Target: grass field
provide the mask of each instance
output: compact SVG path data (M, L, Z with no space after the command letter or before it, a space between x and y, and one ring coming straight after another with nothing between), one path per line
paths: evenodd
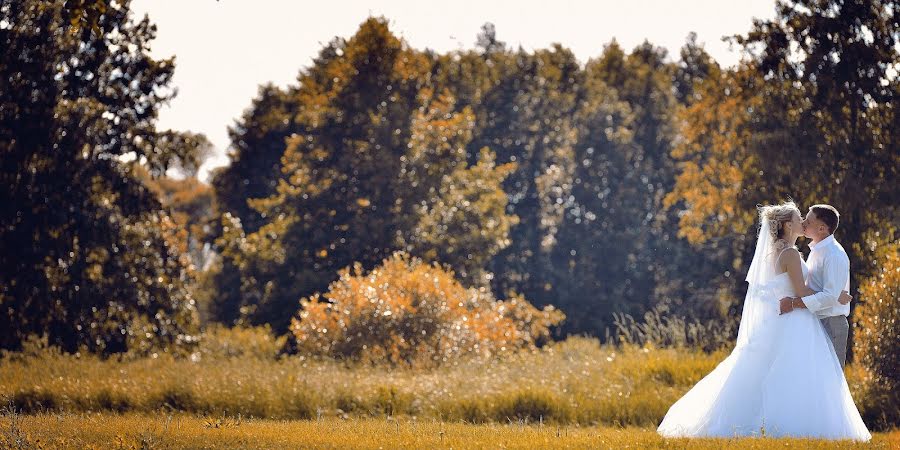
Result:
M593 339L573 338L538 351L512 355L501 360L475 360L428 370L399 369L386 367L348 366L334 360L308 361L297 357L281 359L249 358L204 359L195 361L164 356L127 361L101 360L91 356L76 357L51 353L24 358L11 358L0 365L0 400L21 412L142 412L173 411L277 419L308 419L321 417L378 417L406 415L426 419L480 423L525 420L536 422L590 425L645 426L657 425L671 404L724 357L725 353L708 354L686 350L657 350L603 346Z
M784 448L820 449L843 448L900 448L900 432L876 433L871 443L865 444L843 441L824 441L793 439L749 438L739 439L662 439L653 429L632 427L594 427L543 425L523 422L479 425L405 418L377 419L348 419L328 418L317 420L285 421L281 420L198 417L183 414L165 415L90 413L64 414L5 415L3 419L0 448L86 448L121 449L144 448L379 448L598 448L745 449Z
M201 357L179 359L167 356L117 360L44 351L6 355L0 359L0 448L231 448L240 447L265 448L535 448L725 448L845 448L861 446L857 443L762 439L718 440L664 440L654 432L669 406L728 354L725 350L710 354L690 349L663 349L600 345L595 339L571 338L533 352L523 352L498 359L461 361L433 369L404 369L292 357L277 359L271 349L252 353L207 352ZM859 370L852 365L846 371L856 401L864 416L878 412L868 406ZM900 431L877 434L870 446L900 449Z

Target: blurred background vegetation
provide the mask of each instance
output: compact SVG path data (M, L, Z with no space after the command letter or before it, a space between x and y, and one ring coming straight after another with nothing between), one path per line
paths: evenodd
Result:
M853 301L852 358L862 364L872 400L896 406L900 389L897 223L900 116L896 112L900 6L896 1L781 1L775 19L729 38L745 55L737 67L721 67L690 34L678 56L648 42L630 50L610 41L601 54L582 64L562 45L531 51L508 47L491 24L484 25L473 48L443 54L411 48L380 18L368 18L351 37L334 37L290 87L264 85L231 129L231 164L214 172L209 186L196 179L197 168L212 149L204 135L156 129L157 112L173 95L174 58L154 60L148 52L156 31L150 19L131 16L128 1L19 1L0 4L0 348L18 353L41 342L67 353L110 355L299 354L416 365L446 362L464 354L495 354L539 347L565 336L583 334L611 343L720 349L731 344L745 289L744 270L756 236L755 206L791 197L801 205L832 203L843 213L837 236L851 255ZM873 408L887 425L900 422L896 407Z

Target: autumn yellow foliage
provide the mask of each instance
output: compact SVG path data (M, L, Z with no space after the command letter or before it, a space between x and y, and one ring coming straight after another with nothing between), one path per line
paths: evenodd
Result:
M877 233L869 233L866 237L866 242L875 255L874 273L862 282L859 289L859 303L854 313L855 336L854 343L855 357L863 368L866 391L864 398L867 404L861 409L869 413L863 418L881 428L900 425L900 358L900 242L894 237L896 231L890 229Z
M664 207L671 208L678 204L683 206L679 221L679 235L693 244L700 244L713 237L741 230L753 219L753 215L740 208L743 192L751 182L745 178L753 173L757 156L747 150L752 137L749 126L754 108L758 108L761 99L753 89L753 79L750 71L727 72L720 77L712 77L697 88L696 101L680 113L682 137L672 149L672 156L679 164L680 172L676 179L674 188L664 199Z
M403 252L397 252L370 272L364 274L360 264L341 270L338 278L324 294L302 299L299 315L292 321L291 330L296 338L298 351L303 354L343 357L358 360L415 366L434 366L465 356L489 356L521 349L533 348L549 340L550 328L563 320L565 314L551 306L538 310L518 294L505 301L495 300L489 289L464 286L456 280L453 272L434 263L428 264Z

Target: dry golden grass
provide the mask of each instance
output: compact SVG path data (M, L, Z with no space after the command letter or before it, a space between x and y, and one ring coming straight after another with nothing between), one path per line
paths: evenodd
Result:
M160 357L104 361L92 356L77 357L46 351L8 355L0 360L0 404L21 413L125 412L152 415L175 413L278 419L359 418L407 417L427 421L507 424L518 421L530 423L655 427L673 403L726 356L726 350L711 354L689 349L655 349L630 346L602 346L594 339L572 338L537 351L524 352L494 360L469 360L433 369L400 369L381 366L349 365L330 359L313 360L296 357L275 360L273 351L222 351L221 347L200 353L199 360ZM853 364L846 369L853 394L867 424L872 425L880 407L869 401L862 371Z
M274 350L234 351L231 347L244 345L229 341L226 351L219 347L201 352L199 360L176 359L166 355L118 361L40 351L29 354L7 354L0 362L0 399L6 407L0 419L0 448L433 448L437 447L468 448L768 448L856 448L862 445L850 442L758 439L708 440L665 440L654 431L669 406L727 355L725 350L710 355L696 350L602 346L594 339L572 338L537 351L525 352L493 360L470 360L434 369L403 369L344 364L330 359L273 358ZM858 368L850 366L847 371L854 395L863 412L867 406ZM900 448L900 431L876 434L871 446L878 448Z
M337 418L297 421L229 419L216 419L179 415L157 414L153 415L92 413L88 414L43 414L23 416L4 416L0 436L0 448L92 448L115 449L148 448L408 448L595 448L747 449L784 448L820 449L843 448L900 448L900 432L876 434L870 443L863 444L846 441L829 441L757 438L727 439L663 439L653 429L635 428L561 426L517 423L478 425L403 418L393 419L358 419L342 420Z
M8 358L0 364L0 400L10 401L18 411L91 411L134 412L179 411L203 414L221 414L283 419L305 419L327 416L379 417L405 415L428 419L482 423L527 420L532 422L656 426L672 403L722 359L726 353L707 354L686 350L601 346L594 339L574 338L540 350L512 355L501 360L472 360L431 370L394 369L356 365L350 367L333 360L241 358L202 359L198 361L163 356L126 361L102 360L89 356L80 358L49 353L23 358Z

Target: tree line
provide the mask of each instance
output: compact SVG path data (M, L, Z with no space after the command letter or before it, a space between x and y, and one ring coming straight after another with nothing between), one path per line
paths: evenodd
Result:
M735 322L743 296L745 265L756 237L755 206L791 197L801 204L832 203L843 213L838 238L850 251L855 283L876 272L878 249L895 240L898 152L897 143L897 2L780 2L774 20L757 20L747 33L729 38L744 54L737 67L721 67L690 34L677 57L648 41L629 51L613 41L583 64L561 44L529 52L505 44L491 24L484 25L472 49L442 53L412 48L391 31L385 18L368 18L352 37L332 39L288 87L265 85L230 130L232 164L213 173L211 186L166 178L166 170L178 166L190 176L210 146L203 136L155 129L158 109L172 96L173 59L155 60L147 54L156 30L148 19L132 19L127 1L108 6L85 2L28 2L4 3L0 11L0 136L2 199L0 210L0 347L15 349L31 334L48 333L51 341L73 351L83 345L101 352L190 343L202 321L271 326L286 333L303 299L326 290L344 267L375 268L398 250L448 266L465 286L488 289L498 298L524 298L538 306L554 305L567 315L557 334L587 333L603 338L616 312L637 315L663 304L673 314L700 321ZM206 262L204 243L216 256Z

